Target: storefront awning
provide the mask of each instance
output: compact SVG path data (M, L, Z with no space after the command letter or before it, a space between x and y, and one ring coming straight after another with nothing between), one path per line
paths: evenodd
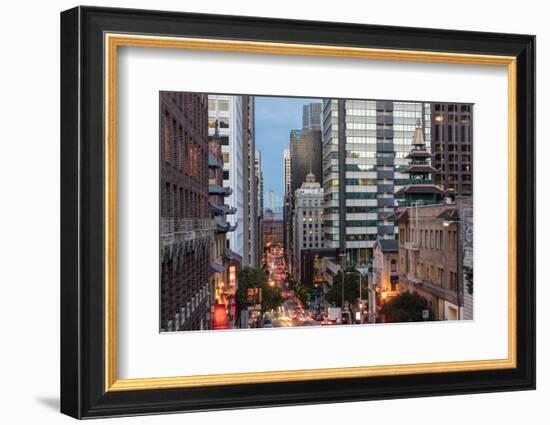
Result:
M210 265L210 269L214 272L221 273L225 271L225 267L223 265L216 263L211 263Z
M226 249L225 254L226 258L231 261L242 262L242 256L241 256L230 249Z

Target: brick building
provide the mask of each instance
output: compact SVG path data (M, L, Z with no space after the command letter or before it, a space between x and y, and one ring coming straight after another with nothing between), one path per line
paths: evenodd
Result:
M278 245L283 246L284 242L284 222L280 214L276 214L269 210L264 213L262 231L263 229L263 242L265 247L274 246Z
M208 205L208 121L207 96L198 94L167 92L160 92L160 191L161 195L160 230L161 239L160 246L160 298L161 304L160 325L161 331L204 329L209 327L210 308L209 281L209 244L212 229Z

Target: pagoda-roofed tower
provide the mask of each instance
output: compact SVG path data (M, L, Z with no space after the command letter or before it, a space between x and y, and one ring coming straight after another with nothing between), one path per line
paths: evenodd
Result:
M427 205L440 203L445 196L446 192L433 183L432 173L439 171L430 164L430 160L433 155L427 151L425 146L423 129L420 120L417 120L416 127L412 142L412 149L406 157L410 161L409 165L400 173L409 174L409 183L395 193L396 198L403 200L406 206L419 205Z

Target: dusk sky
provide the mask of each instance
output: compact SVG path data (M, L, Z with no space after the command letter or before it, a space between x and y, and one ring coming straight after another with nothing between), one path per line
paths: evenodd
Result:
M291 129L302 129L302 111L303 105L321 101L320 99L306 98L263 97L255 96L255 136L256 148L262 151L262 169L264 180L264 197L272 189L279 198L278 204L282 205L282 198L284 194L283 173L283 150L289 147L290 133Z

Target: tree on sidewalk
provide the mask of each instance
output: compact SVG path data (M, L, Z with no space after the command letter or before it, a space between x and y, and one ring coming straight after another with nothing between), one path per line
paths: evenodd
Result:
M305 305L309 305L310 300L311 302L312 294L312 288L307 286L300 283L296 283L293 287L294 292L296 297Z
M422 313L423 310L428 309L428 301L417 293L415 292L405 292L396 296L396 297L384 304L380 312L385 316L385 322L395 323L398 322L414 322L423 320Z
M346 271L344 282L344 300L349 302L350 304L355 302L359 297L360 293L359 288L359 276L355 270L351 269ZM326 300L330 303L340 307L342 306L342 273L338 271L338 274L334 277L332 286L326 294ZM368 283L365 275L361 280L362 289L361 290L363 299L366 299L368 295Z
M262 313L276 308L280 306L283 301L278 288L272 287L268 284L268 278L264 271L260 268L254 268L246 266L239 270L237 274L237 288L235 297L238 315L241 310L247 308L247 296L249 288L261 288L262 295L262 299L261 303Z

